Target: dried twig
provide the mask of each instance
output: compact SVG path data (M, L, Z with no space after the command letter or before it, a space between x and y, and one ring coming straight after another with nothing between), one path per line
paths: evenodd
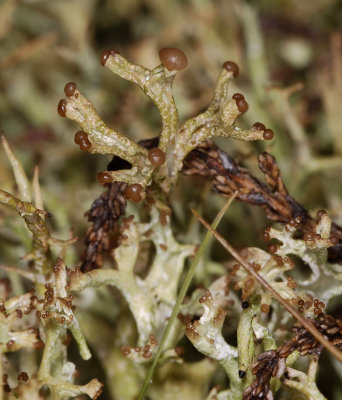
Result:
M90 209L85 215L92 224L88 229L85 240L86 248L83 255L83 260L81 268L84 272L101 267L103 263L103 255L111 248L115 247L114 237L118 224L119 218L125 213L126 201L124 193L128 184L121 182L114 182L109 184L107 190L98 198L94 201Z
M220 149L211 141L208 141L203 143L194 150L189 155L185 160L182 172L186 175L199 175L211 179L213 187L213 190L225 197L230 197L235 191L239 192L236 200L259 206L263 208L267 217L274 221L287 224L296 217L300 217L301 221L299 228L302 232L308 232L315 233L316 222L309 214L307 210L292 197L289 194L282 179L281 174L275 159L273 156L265 152L258 157L259 167L261 171L265 174L267 185L251 175L247 170L241 167L226 153ZM328 249L328 262L342 262L342 228L336 224L332 224L331 229L331 238L335 239L338 244Z
M265 175L267 185L251 175L247 170L241 167L226 153L217 147L212 140L202 143L185 158L183 165L182 173L189 176L198 175L211 179L214 191L228 198L238 191L237 200L262 207L270 220L287 224L296 217L301 217L301 223L299 229L303 232L315 232L316 223L305 208L290 196L283 182L279 168L274 157L265 152L259 156L259 167ZM94 201L90 211L86 214L93 225L89 228L85 242L86 248L83 258L82 270L87 271L101 266L103 255L108 249L108 235L116 230L119 218L125 214L125 200L123 194L125 189L119 181L108 185L107 191ZM342 228L336 224L331 225L331 237L336 239L338 243L328 249L328 262L342 262ZM108 170L130 169L130 163L115 156L109 165ZM158 137L148 140L140 141L139 144L147 149L158 145ZM111 208L118 202L120 203L120 210ZM107 229L106 220L112 221L112 225Z

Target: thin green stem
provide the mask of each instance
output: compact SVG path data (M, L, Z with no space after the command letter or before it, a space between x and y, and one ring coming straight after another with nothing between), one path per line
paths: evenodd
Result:
M151 381L156 367L163 350L165 344L167 340L171 330L173 324L179 312L180 308L195 272L196 268L204 253L211 237L211 233L207 232L206 236L202 242L198 251L187 273L186 277L182 286L180 290L174 307L171 316L164 332L158 349L155 357L149 369L141 390L139 394L138 400L143 400ZM236 192L229 200L220 211L217 215L212 224L213 228L216 229L220 221L228 208L238 193Z

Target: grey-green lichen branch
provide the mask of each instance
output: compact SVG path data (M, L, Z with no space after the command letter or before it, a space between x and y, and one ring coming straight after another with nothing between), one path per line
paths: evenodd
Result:
M39 184L36 176L34 179L33 190L20 163L12 151L4 135L2 135L2 143L12 167L16 182L19 189L19 195L26 200L19 199L10 193L0 189L0 202L15 209L25 222L32 235L32 245L30 253L25 256L25 260L34 262L35 274L35 281L42 284L45 280L44 275L50 272L52 266L49 253L49 249L51 245L55 245L65 247L77 241L77 237L66 240L60 240L52 237L46 219L50 216L47 212L39 208L31 202L32 195L31 192L35 191L35 198L39 197Z
M38 378L41 386L48 386L50 390L52 399L57 400L74 397L81 394L86 394L93 399L97 399L101 393L103 385L97 379L93 379L88 383L82 386L80 385L76 385L72 383L75 378L75 365L72 363L67 361L66 352L66 348L63 344L62 340L65 333L65 329L57 324L53 321L49 321L46 325L45 332L46 338L43 356L38 374Z
M37 209L32 203L22 201L6 191L0 190L0 202L14 208L24 220L29 230L31 231L33 240L32 243L32 247L30 253L25 256L25 260L33 260L36 272L36 282L42 282L43 280L42 276L50 271L51 271L51 261L49 258L49 246L52 244L56 244L62 246L66 246L75 242L78 238L74 238L64 241L55 239L51 235L46 222L46 218L48 215L45 211Z
M2 142L12 167L20 195L26 199L24 201L3 190L0 190L0 202L15 209L24 220L32 236L32 247L30 252L24 259L34 262L34 268L29 271L19 269L15 267L1 266L2 269L12 273L17 272L34 283L36 288L23 295L13 297L5 301L1 298L0 305L0 341L1 353L12 352L22 349L38 349L44 347L44 351L37 378L32 377L29 384L37 386L37 392L42 385L50 388L50 398L58 400L67 399L82 394L86 394L95 400L100 394L103 386L96 378L82 386L73 384L76 369L74 364L67 361L67 357L65 341L67 337L67 329L69 329L77 342L82 359L88 360L91 356L90 352L73 311L72 296L68 296L66 291L67 275L66 268L62 259L58 259L54 266L50 252L50 246L57 245L63 248L75 242L78 238L73 238L65 241L53 238L47 223L48 213L36 206L43 207L38 179L38 170L35 171L32 187L28 180L20 163L15 156L3 135ZM35 324L37 320L41 322L42 328L40 332L29 324ZM20 375L26 381L29 375L25 372ZM20 385L16 388L17 393L21 393L22 389ZM15 398L16 394L12 392L9 398ZM29 201L34 197L36 205ZM8 385L7 392L12 390ZM38 337L39 332L43 341Z
M200 319L192 323L188 323L185 330L185 334L195 347L199 351L205 355L217 361L225 370L229 378L230 384L230 390L227 394L227 399L236 400L241 399L242 387L242 383L238 373L238 349L228 344L223 337L221 332L226 313L223 309L218 306L215 300L212 296L209 290L205 290L204 294L199 300L204 310L203 314Z
M174 238L168 220L165 225L161 224L158 210L153 206L150 223L135 223L131 217L125 221L126 227L122 234L120 246L112 253L118 269L97 269L84 274L77 270L70 272L68 290L75 291L81 291L88 287L95 287L103 285L112 285L117 287L125 298L134 317L139 335L138 346L145 345L150 338L151 334L159 334L161 329L164 325L165 321L170 315L177 296L177 289L186 258L192 255L195 250L195 246L179 244ZM139 255L140 243L145 241L152 241L156 249L156 253L148 275L145 279L139 278L133 271Z
M315 229L315 233L304 233L303 238L295 238L294 234L296 230L297 223L287 225L281 229L270 228L266 231L270 238L279 240L281 244L274 247L275 253L275 257L282 257L282 259L288 259L287 255L294 254L301 258L308 266L311 270L311 275L306 279L297 280L298 289L312 292L326 304L334 297L342 293L342 270L340 264L333 264L328 262L328 258L327 247L334 246L335 242L331 237L331 220L327 214L323 213L317 221ZM308 317L313 317L312 313L313 309L310 309L305 311Z
M0 303L1 310L0 315L0 349L1 353L9 352L13 352L23 348L33 348L31 349L39 348L42 343L38 337L38 330L30 327L26 327L21 319L24 314L30 311L30 298L33 293L29 293L20 296L16 296L6 301L1 300Z
M168 148L175 140L178 131L179 123L178 112L174 100L172 92L172 85L177 71L170 71L162 64L151 70L139 65L130 64L124 57L117 53L109 56L104 65L111 71L124 79L128 80L137 84L158 108L162 121L162 128L159 145L160 149L166 152Z
M92 153L111 154L119 157L129 162L132 166L130 170L112 171L105 171L105 178L99 177L100 183L107 183L111 181L121 181L131 184L138 184L145 188L154 178L167 193L177 180L178 174L182 167L182 163L187 154L202 142L216 136L229 137L240 140L256 140L269 139L273 138L273 132L260 123L249 130L243 130L235 126L235 119L248 110L248 105L242 94L237 93L232 96L229 90L229 83L232 77L238 76L238 66L232 62L224 62L214 93L213 100L205 112L180 124L177 110L172 92L172 85L177 72L188 64L184 53L176 49L161 49L160 54L161 64L153 69L149 69L129 62L115 50L106 50L101 55L101 63L111 71L122 78L137 84L154 103L157 107L161 116L162 126L158 146L163 155L163 159L160 163L155 164L147 151L142 147L118 132L106 126L97 113L91 102L84 97L73 82L66 84L65 91L68 99L59 101L58 111L61 116L70 118L81 125L82 130L76 134L75 140L82 150L86 150Z
M326 400L326 397L321 393L317 387L316 380L317 371L318 367L318 360L315 358L311 358L307 374L289 367L286 370L287 376L282 382L284 385L299 392L304 395L306 400Z

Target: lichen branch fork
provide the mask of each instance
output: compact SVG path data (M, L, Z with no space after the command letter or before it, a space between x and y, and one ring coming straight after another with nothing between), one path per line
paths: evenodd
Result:
M158 146L149 150L131 140L119 132L108 127L101 119L92 103L82 95L74 82L67 83L64 89L67 99L60 100L58 107L58 115L74 120L83 128L75 134L74 140L81 150L92 153L109 154L120 157L131 165L131 169L124 169L117 171L102 171L97 174L98 180L103 186L115 181L121 181L127 183L126 198L134 202L140 202L144 197L145 188L150 184L154 177L163 192L167 192L175 185L185 157L202 142L216 136L230 137L242 140L269 140L273 138L273 132L261 123L254 124L251 130L242 130L234 125L236 118L248 110L248 103L240 92L230 97L228 87L229 80L239 76L239 67L233 61L226 61L223 65L214 93L213 99L206 111L180 125L177 110L172 93L172 83L177 72L185 68L188 64L187 56L180 50L173 48L162 48L159 53L161 64L151 70L141 66L130 63L115 49L106 50L101 53L100 60L101 64L124 79L136 83L155 104L158 108L162 121L162 128Z

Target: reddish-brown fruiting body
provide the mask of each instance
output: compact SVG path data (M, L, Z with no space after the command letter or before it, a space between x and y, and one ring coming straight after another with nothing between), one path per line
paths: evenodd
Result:
M57 110L59 115L62 117L66 117L66 111L67 101L64 99L63 99L59 101Z
M235 93L232 97L236 102L236 104L240 113L245 113L248 109L248 104L245 99L243 95L240 93Z
M253 128L258 131L265 131L265 127L266 128L264 124L259 122L257 122L253 124Z
M176 346L174 349L177 355L179 355L179 356L184 354L185 352L185 348L181 346Z
M9 393L11 392L11 389L9 385L7 384L5 384L3 388L4 388L4 392Z
M248 301L243 301L241 305L243 309L247 309L249 306L249 305Z
M130 200L136 203L140 202L141 200L142 185L138 184L132 184L128 186L125 192L125 197Z
M174 70L178 71L184 69L188 64L188 60L186 56L181 50L174 48L162 48L159 52L159 57L162 64L170 71L174 71Z
M77 132L74 137L74 141L76 144L80 144L82 140L88 139L88 137L87 133L81 130Z
M115 49L111 49L109 50L105 50L101 53L100 57L100 61L103 66L107 63L106 62L110 56L110 55L115 56L120 54L120 52Z
M85 138L81 141L80 141L79 145L81 150L84 151L86 151L90 149L91 147L91 143L87 137Z
M110 174L106 171L102 171L97 174L97 179L100 184L105 184L110 183L112 182L112 178Z
M24 382L28 381L29 377L27 373L26 372L22 372L18 375L17 379L20 380L24 381Z
M225 69L232 72L234 77L238 77L239 73L239 69L238 65L234 62L230 61L226 61L225 63L224 61L223 68Z
M234 95L233 93L232 99L236 100L236 101L238 100L245 99L243 95L240 93L235 93Z
M240 100L236 100L236 104L240 113L244 113L247 112L248 108L248 104L245 99L238 99Z
M263 239L266 241L270 241L271 239L271 237L268 231L265 231L263 234Z
M317 214L317 218L321 218L322 216L327 214L326 210L325 210L321 209L323 210L318 210L316 216Z
M111 50L110 48L110 54L113 56L119 55L121 53L117 50L112 48Z
M65 85L64 90L65 93L68 98L72 97L77 89L77 87L75 83L74 82L70 82Z
M151 148L148 153L148 159L154 167L155 166L159 166L165 163L165 158L166 160L165 154L162 150L156 147L152 148Z
M266 140L270 140L273 139L274 135L273 130L269 129L265 129L263 134L263 138Z
M306 232L303 237L304 239L304 241L310 241L314 240L314 238L312 234L313 233L307 232Z
M268 247L268 252L272 254L275 254L277 252L278 248L278 246L274 244L270 244Z
M128 346L124 346L126 347L121 347L121 352L123 356L127 357L131 352L131 348Z
M104 66L106 62L110 56L111 54L110 50L105 50L101 53L100 57L100 61L103 66Z

